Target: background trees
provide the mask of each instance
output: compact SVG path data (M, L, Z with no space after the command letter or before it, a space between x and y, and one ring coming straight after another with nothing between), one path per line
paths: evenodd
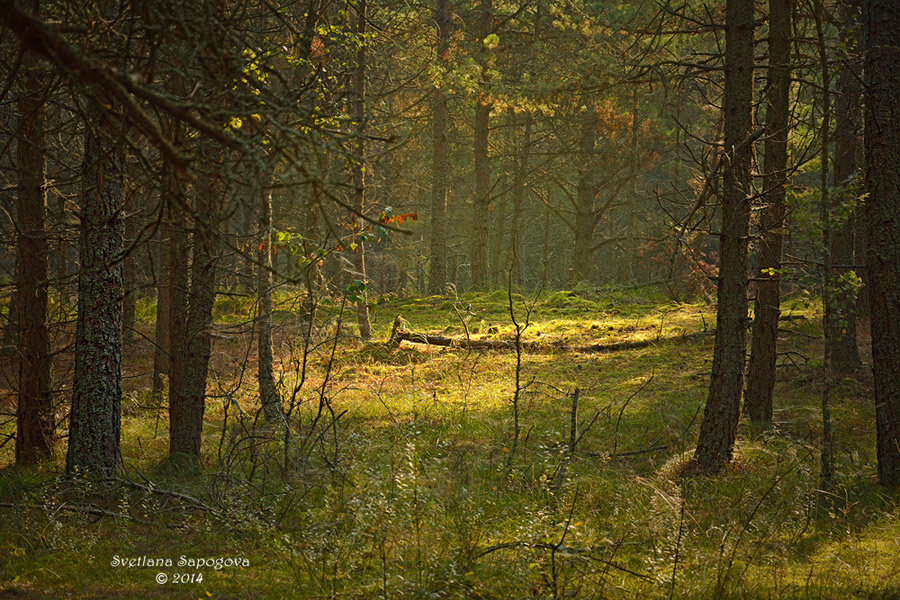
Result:
M262 2L87 6L60 1L33 6L5 0L3 22L12 36L6 94L15 96L19 119L5 131L17 144L3 158L16 183L4 193L16 264L6 330L19 358L17 431L22 463L50 453L56 411L70 400L51 397L48 302L69 303L73 292L72 222L79 221L78 315L69 433L72 468L114 470L123 332L130 338L139 301L155 302L154 391L167 394L172 453L200 457L218 299L251 296L256 303L258 397L273 421L285 396L271 324L281 290L301 293L308 332L315 330L317 303L352 304L363 340L371 337L371 310L381 296L513 287L520 289L660 286L673 300L717 295L717 347L697 459L704 468L718 471L729 458L741 410L749 295L755 297L752 358L747 384L746 409L752 420L771 422L780 297L825 280L829 358L842 373L858 368L854 291L859 285L853 212L859 201L859 77L856 3L775 3L755 22L751 2L669 4L483 0L412 7L389 2ZM70 143L46 148L49 129ZM104 458L78 459L98 443ZM816 181L813 173L826 174L834 163L834 179ZM791 249L782 261L782 239Z

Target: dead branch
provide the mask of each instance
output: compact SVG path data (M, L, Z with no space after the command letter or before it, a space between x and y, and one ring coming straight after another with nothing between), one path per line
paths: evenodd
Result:
M402 318L398 315L394 323L387 345L397 347L403 341L420 344L477 350L516 350L516 342L512 340L480 339L463 339L404 330ZM637 340L606 343L598 343L585 346L570 346L564 342L549 342L525 341L521 342L522 350L532 353L562 352L601 353L646 348L669 340L687 340L714 335L714 330L656 339Z

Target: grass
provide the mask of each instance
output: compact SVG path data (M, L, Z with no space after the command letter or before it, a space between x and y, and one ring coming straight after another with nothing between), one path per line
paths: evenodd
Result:
M896 598L900 593L900 508L874 484L874 421L870 381L863 375L841 381L833 393L837 443L837 479L827 498L818 493L819 398L821 379L820 305L806 298L784 304L799 319L790 322L776 388L776 428L757 432L743 421L733 464L721 477L678 479L679 469L694 446L708 383L713 337L681 335L714 329L714 310L704 304L668 304L655 297L582 290L541 294L524 339L548 341L548 351L524 355L520 406L521 440L511 457L515 354L405 344L398 349L358 342L345 322L328 378L324 367L333 348L338 305L322 308L323 326L310 342L305 380L298 360L305 343L288 294L278 296L277 350L282 392L296 403L287 453L280 430L256 421L254 352L249 343L252 300L234 297L219 302L201 468L189 469L166 463L166 404L147 393L151 347L143 337L126 353L122 453L129 480L180 495L112 482L75 485L59 478L63 456L34 470L7 468L0 471L0 501L6 506L0 528L0 582L8 597L215 598ZM375 312L376 339L386 340L394 315L401 314L414 330L463 337L508 338L513 335L506 292L387 300ZM556 347L642 339L660 340L645 348L609 353L563 352ZM180 558L247 558L249 567L178 569ZM573 457L567 455L573 390L579 388L579 432L586 430ZM114 567L115 557L171 558L173 568ZM157 585L156 573L203 573L203 582ZM514 310L521 321L534 298L515 296ZM153 323L139 318L149 337ZM8 444L1 459L11 463Z

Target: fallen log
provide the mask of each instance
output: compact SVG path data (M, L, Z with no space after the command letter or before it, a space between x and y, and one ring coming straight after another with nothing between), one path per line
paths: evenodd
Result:
M405 321L398 315L395 319L388 345L396 347L403 341L412 343L477 350L514 350L516 346L513 340L493 340L458 338L409 331L404 328ZM685 340L714 335L714 330L674 336L639 340L604 343L597 343L585 346L571 346L562 341L552 342L540 342L532 341L522 342L522 350L533 353L565 351L585 353L593 353L614 352L649 347L661 342L676 340Z

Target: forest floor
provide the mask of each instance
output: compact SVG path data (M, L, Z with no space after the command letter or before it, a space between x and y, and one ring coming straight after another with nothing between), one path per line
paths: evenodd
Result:
M125 473L118 481L73 483L62 478L64 443L56 461L37 469L0 468L0 598L830 598L900 598L900 505L876 485L870 370L838 381L832 393L836 440L835 481L827 494L819 491L820 401L823 380L820 303L803 297L784 302L774 427L758 431L742 420L734 461L722 476L681 478L679 471L695 444L707 390L715 323L715 308L703 303L670 303L650 292L597 290L512 296L512 311L529 345L518 361L515 349L482 351L402 342L397 348L386 343L397 314L411 331L461 339L514 339L508 293L382 300L376 307L374 342L355 339L355 311L332 304L319 310L322 327L310 332L293 310L300 299L281 294L276 312L277 369L293 432L258 418L251 302L236 295L217 302L201 466L168 463L166 403L149 392L154 305L141 303L137 339L125 353L122 450ZM71 370L63 350L54 364L55 384L64 389ZM591 351L588 346L642 340L647 346ZM0 466L12 463L12 442L0 448ZM573 399L577 397L573 451Z

